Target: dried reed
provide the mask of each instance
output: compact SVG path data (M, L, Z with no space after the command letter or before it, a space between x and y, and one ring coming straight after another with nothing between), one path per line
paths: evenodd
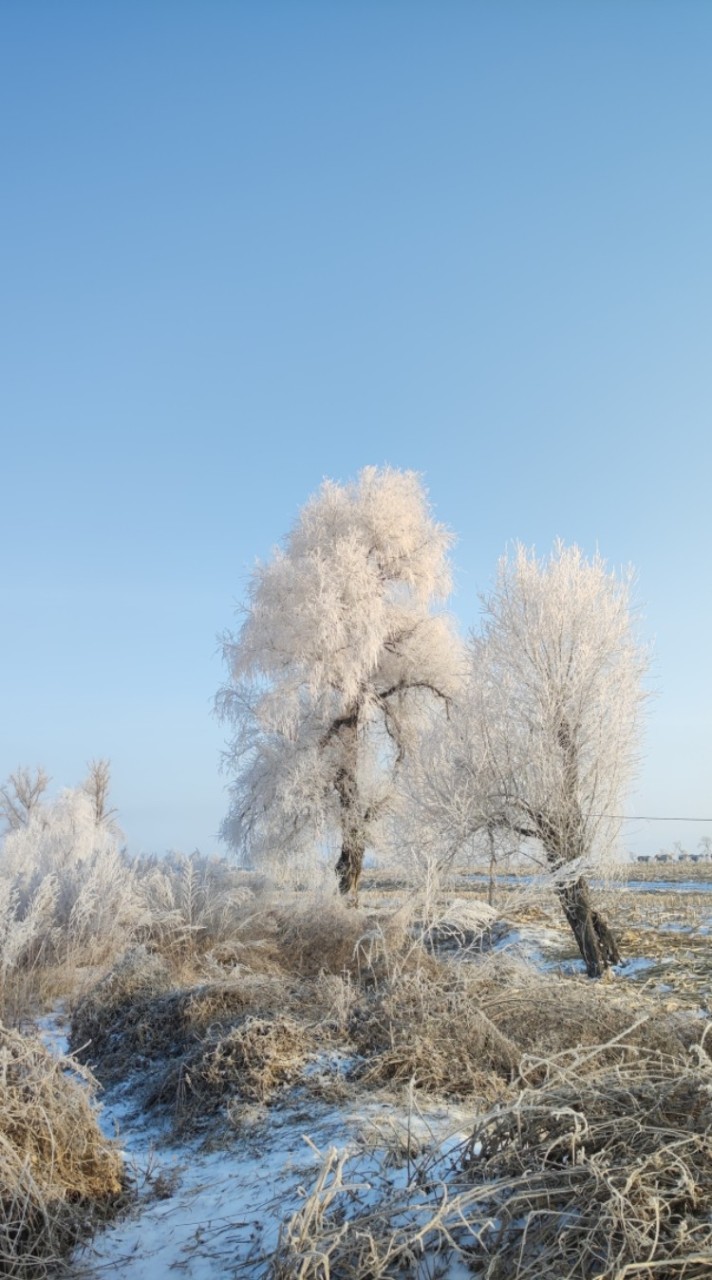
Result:
M466 1143L446 1158L426 1157L417 1162L406 1186L395 1190L385 1177L363 1176L358 1157L329 1150L310 1195L283 1228L280 1244L272 1260L272 1274L282 1280L351 1280L412 1275L444 1276L464 1272L485 1280L708 1280L712 1270L712 1062L700 1047L686 1061L631 1046L623 1033L604 1045L525 1063L525 1075L540 1077L485 1113Z

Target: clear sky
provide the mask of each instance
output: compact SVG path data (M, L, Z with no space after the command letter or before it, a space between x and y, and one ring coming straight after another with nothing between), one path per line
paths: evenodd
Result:
M216 647L256 557L266 557L324 476L348 480L369 462L422 471L437 515L457 532L455 613L467 630L506 543L517 538L545 553L556 536L638 570L643 634L656 645L649 724L633 813L712 817L711 543L712 373L712 5L705 0L250 0L5 1L0 8L0 359L2 619L0 630L0 777L19 763L43 763L58 786L78 783L90 756L111 757L116 802L131 849L213 849L226 802L218 766L223 734L210 709L222 672ZM681 823L630 825L628 845L644 853L678 838L691 847L712 828Z

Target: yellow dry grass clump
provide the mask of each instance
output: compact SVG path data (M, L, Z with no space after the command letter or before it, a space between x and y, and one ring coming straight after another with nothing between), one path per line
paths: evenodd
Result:
M0 1025L0 1274L11 1276L40 1276L51 1273L61 1254L86 1233L94 1216L106 1211L122 1192L122 1163L118 1151L101 1133L91 1103L92 1079L86 1072L81 1083L66 1073L72 1062L52 1056L41 1043Z
M334 1003L333 992L322 981L308 985L285 974L252 972L241 967L216 980L172 988L168 970L141 947L130 952L77 1005L73 1013L71 1041L82 1058L93 1065L106 1082L135 1076L138 1096L146 1107L166 1110L178 1128L199 1126L232 1101L268 1101L293 1079L317 1045L324 1010Z
M617 992L613 987L536 971L523 963L495 957L475 964L429 961L421 967L394 973L389 979L361 997L352 1010L349 1028L353 1040L364 1060L361 1076L367 1084L412 1084L422 1091L461 1098L476 1096L487 1099L502 1093L504 1084L518 1080L524 1070L537 1073L537 1062L568 1048L605 1043L621 1034L626 1044L639 1044L683 1058L686 1048L670 1021L660 1018L653 1003L629 992ZM621 1049L614 1045L607 1051L611 1057L619 1056Z
M349 906L343 900L311 898L274 909L273 918L275 950L285 971L308 977L317 977L320 973L348 974L358 980L368 982L385 975L395 963L407 965L412 943L409 933L410 911L366 911Z
M350 1022L350 1034L364 1061L360 1079L368 1085L394 1084L405 1085L412 1081L416 1088L428 1093L464 1097L474 1094L494 1096L511 1077L519 1062L518 1046L504 1035L476 1002L470 989L467 969L429 962L427 968L399 973L355 1005Z
M626 1041L681 1056L686 1050L669 1021L637 1017L646 1002L608 986L538 972L525 964L496 956L470 963L435 958L409 930L407 916L381 917L337 904L307 903L290 912L270 906L252 924L252 949L243 937L239 963L202 982L176 986L169 966L143 948L134 948L76 1005L72 1026L72 1045L106 1082L140 1072L145 1104L169 1109L180 1124L195 1123L231 1098L265 1100L277 1096L280 1086L298 1080L300 1067L326 1044L338 1043L358 1060L352 1074L362 1086L410 1086L432 1095L487 1100L504 1093L521 1077L525 1057L529 1073L538 1070L533 1061L571 1047L608 1041L625 1031ZM279 1052L284 1054L285 1070L279 1071ZM249 966L254 951L256 972Z

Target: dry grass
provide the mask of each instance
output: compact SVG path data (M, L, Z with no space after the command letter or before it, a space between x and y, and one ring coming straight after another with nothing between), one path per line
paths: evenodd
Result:
M661 881L673 884L683 882L692 881L709 882L712 878L712 861L703 861L695 863L688 861L680 861L665 863L659 863L654 860L646 864L634 863L624 865L620 873L623 878L630 881L641 882Z
M492 1097L502 1090L502 1082L510 1079L520 1059L516 1044L500 1031L472 997L467 969L431 964L426 968L399 974L354 1008L350 1024L351 1037L365 1061L360 1078L369 1085L413 1083L418 1090L457 1097L476 1096Z
M404 1084L412 1080L418 1090L460 1098L472 1097L489 1098L502 1093L504 1084L519 1079L526 1058L528 1071L536 1058L544 1059L564 1050L612 1040L625 1033L625 1044L638 1044L684 1059L686 1049L676 1029L662 1017L656 1003L610 985L540 973L522 963L493 957L484 963L469 965L430 961L426 966L401 973L362 996L353 1009L349 1026L352 1039L365 1060L361 1078L366 1084ZM613 1046L609 1052L615 1058L624 1050Z
M567 1050L607 1043L627 1031L626 1042L666 1053L672 1057L684 1057L686 1049L677 1029L664 1015L658 1002L616 981L592 983L589 979L541 972L522 962L494 956L483 965L474 967L470 978L470 993L502 1033L515 1041L522 1054L548 1056ZM610 1049L614 1057L619 1050Z
M612 1039L636 1021L641 1001L620 988L546 974L496 955L471 965L436 959L411 937L401 916L374 926L371 916L337 906L320 914L311 905L282 924L272 909L266 935L263 918L254 941L259 971L249 969L249 948L244 944L243 963L214 980L178 986L164 962L141 948L134 949L77 1004L72 1021L71 1046L108 1082L142 1071L146 1098L152 1105L170 1105L178 1116L191 1089L184 1081L204 1078L203 1064L232 1036L237 1044L250 1019L272 1028L276 1019L299 1029L313 1053L318 1045L335 1044L360 1056L359 1083L368 1086L401 1086L413 1082L415 1089L448 1097L492 1099L519 1077L524 1056L546 1057L565 1049ZM668 1022L655 1017L655 1005L642 999L650 1014L631 1034L634 1041L675 1056L686 1050ZM225 1077L238 1097L253 1097L237 1057ZM262 971L265 935L273 958L267 972ZM299 971L294 975L277 965L276 954Z
M349 974L355 979L369 981L387 972L394 963L405 964L412 944L409 931L412 916L409 910L389 910L367 911L347 905L343 899L312 897L305 900L295 897L294 901L274 909L273 916L276 946L281 964L287 971L314 978L320 973Z
M248 1013L257 1010L269 1014L289 999L289 984L285 979L271 975L243 973L216 981L176 987L170 970L161 959L150 954L141 947L132 950L81 999L73 1011L70 1042L83 1061L91 1062L103 1080L122 1079L137 1069L191 1051L197 1042L216 1030L228 1028Z
M12 1277L50 1275L58 1265L60 1256L91 1229L91 1222L118 1198L122 1189L122 1167L119 1153L102 1135L91 1107L91 1077L86 1073L82 1084L66 1074L69 1061L55 1058L37 1041L0 1026L0 1273Z
M511 1276L499 1260L501 1254L518 1257L516 1280L536 1280L554 1266L562 1277L642 1275L708 1277L712 1268L712 1073L710 1059L702 1051L683 1064L676 1058L632 1050L615 1066L606 1065L606 1055L566 1053L548 1063L545 1082L540 1088L524 1090L513 1105L489 1116L474 1132L463 1163L479 1190L486 1188L491 1216L501 1219L491 1238L493 1258L486 1274L496 1280Z
M327 1154L313 1190L283 1230L271 1273L283 1280L351 1280L409 1275L445 1276L466 1270L480 1280L705 1280L712 1274L712 1062L700 1048L687 1061L630 1047L614 1065L609 1044L597 1050L571 1051L550 1060L538 1085L525 1088L484 1115L468 1142L446 1160L426 1157L417 1163L405 1188L395 1190L371 1171L365 1179L356 1160L334 1149Z
M241 1104L253 1102L266 1103L273 1101L283 1088L294 1082L315 1046L305 1027L290 1018L275 1015L270 1017L248 1016L225 1032L213 1032L210 1037L170 1063L160 1076L146 1101L147 1106L167 1108L178 1131L201 1127L212 1120L216 1112L226 1115L233 1123L239 1120Z
M173 984L172 972L163 960L140 946L128 951L105 976L79 1000L72 1012L70 1043L73 1052L83 1061L101 1067L102 1078L115 1078L140 1065L152 1037L151 1010L157 998L170 990Z
M146 1108L167 1111L177 1128L195 1127L231 1102L271 1101L284 1085L294 1080L300 1068L320 1043L331 1040L347 1020L350 998L346 982L333 974L309 982L274 973L254 973L243 968L220 980L172 987L169 969L142 948L132 951L79 1002L73 1014L71 1039L82 1059L91 1063L105 1082L116 1082L140 1072L141 1082L136 1096Z

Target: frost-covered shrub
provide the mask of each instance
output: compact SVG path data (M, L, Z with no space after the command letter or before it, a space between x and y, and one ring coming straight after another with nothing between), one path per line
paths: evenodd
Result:
M0 856L0 975L6 1004L9 977L51 965L100 962L122 947L141 922L141 907L135 886L135 875L119 848L117 832L97 820L91 797L82 789L64 791L54 802L37 805L22 824L6 834Z
M142 858L133 863L136 896L139 904L142 937L153 942L162 952L184 955L203 953L218 944L239 935L244 921L252 914L255 895L244 874L224 859L203 856L197 851L189 855L173 853L163 858Z

